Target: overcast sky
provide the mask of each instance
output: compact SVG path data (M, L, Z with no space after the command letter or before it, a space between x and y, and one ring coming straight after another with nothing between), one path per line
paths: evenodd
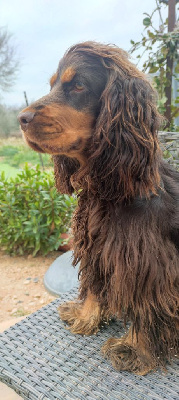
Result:
M58 65L59 60L63 55L67 48L78 42L88 40L94 40L106 43L113 43L126 50L130 50L130 39L136 40L140 40L143 28L142 21L144 17L143 13L146 12L150 14L154 9L156 5L156 0L64 0L0 0L0 26L6 27L13 36L12 42L16 48L17 55L20 60L20 66L17 78L16 83L9 93L4 93L0 100L3 104L21 106L24 102L23 91L26 91L30 102L46 94L49 90L49 81L50 77L55 71ZM156 27L159 23L159 17L156 15Z

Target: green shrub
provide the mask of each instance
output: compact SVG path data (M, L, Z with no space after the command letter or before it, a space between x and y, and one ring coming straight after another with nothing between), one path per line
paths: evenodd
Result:
M69 230L71 218L73 212L76 206L76 198L65 195L59 194L54 186L54 182L53 173L41 172L39 165L34 168L30 168L27 163L24 169L14 178L7 179L4 172L1 173L0 192L0 245L8 254L17 254L32 253L34 257L38 252L45 254L58 248L65 241L60 238L60 234Z

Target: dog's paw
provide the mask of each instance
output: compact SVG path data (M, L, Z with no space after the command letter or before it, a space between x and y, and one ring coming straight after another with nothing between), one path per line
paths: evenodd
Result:
M73 301L72 302L68 302L60 306L59 309L60 318L68 324L69 326L70 331L75 334L87 335L91 335L96 333L98 332L101 320L101 318L100 308L97 302L94 308L94 304L91 308L86 307L85 302L82 303Z
M126 343L124 338L119 339L115 338L111 338L106 341L101 350L106 359L110 359L111 362L114 368L118 370L132 372L139 375L145 375L156 368L156 365L152 357L147 353L146 354L141 352L136 348Z

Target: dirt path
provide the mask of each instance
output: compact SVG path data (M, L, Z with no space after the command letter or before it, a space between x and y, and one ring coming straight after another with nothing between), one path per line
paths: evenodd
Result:
M33 259L31 256L23 257L11 257L1 252L0 253L0 288L1 286L0 294L0 322L20 316L24 316L33 312L52 301L55 297L49 294L45 289L43 283L43 278L46 271L52 263L61 253L56 251L45 257L39 256Z

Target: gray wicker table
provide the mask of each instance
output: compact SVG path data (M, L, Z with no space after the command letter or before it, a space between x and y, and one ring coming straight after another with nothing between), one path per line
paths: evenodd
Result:
M66 330L64 324L60 321L57 310L58 304L75 297L75 290L62 296L40 310L32 314L0 335L0 380L15 390L23 399L40 400L97 400L113 399L124 400L179 400L179 370L176 359L168 369L167 375L160 371L141 377L124 372L120 373L114 370L110 364L104 360L100 353L100 348L108 337L125 333L122 322L113 321L109 326L104 326L98 334L90 337L84 337L72 334Z

